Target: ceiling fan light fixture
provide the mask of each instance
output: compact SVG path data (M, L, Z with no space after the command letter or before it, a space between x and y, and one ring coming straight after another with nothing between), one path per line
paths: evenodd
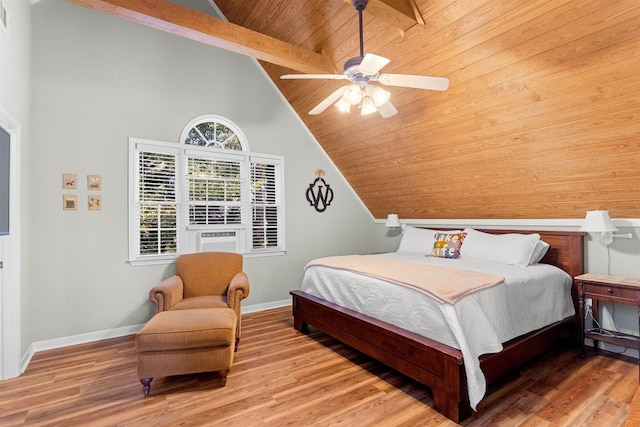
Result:
M359 56L349 59L345 62L342 74L289 74L281 76L282 79L318 79L349 80L351 84L340 87L314 107L309 113L313 115L321 113L332 104L344 112L349 112L352 106L357 106L363 115L371 114L377 111L384 119L393 116L399 112L390 101L390 93L380 87L368 84L373 81L385 86L393 86L443 91L450 87L448 78L416 75L392 74L381 74L381 69L389 63L389 59L370 53L364 54L363 31L363 12L367 5L369 0L350 0L358 12L359 22ZM380 0L384 3L393 2L393 0Z
M352 105L358 105L362 100L363 95L359 84L354 83L349 86L345 92L344 98Z
M351 103L343 96L334 104L338 109L341 112L345 113L349 113L350 111Z
M377 86L370 86L370 95L372 99L375 106L379 107L383 105L389 101L390 97L390 92L387 91Z
M361 115L366 115L371 114L377 111L377 109L371 97L367 96L362 99L361 108Z

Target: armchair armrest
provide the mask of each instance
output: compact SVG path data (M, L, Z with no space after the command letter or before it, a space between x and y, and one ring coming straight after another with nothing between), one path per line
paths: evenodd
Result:
M233 277L228 287L227 294L227 303L229 307L235 311L237 319L236 334L236 341L235 350L237 350L241 334L241 301L249 295L250 287L247 275L243 272L239 272Z
M235 274L230 283L227 292L227 303L236 313L239 317L240 313L241 300L247 297L250 291L250 287L247 275L243 272Z
M156 306L156 313L168 310L183 299L183 281L179 276L175 275L164 280L151 289L149 293L149 298Z

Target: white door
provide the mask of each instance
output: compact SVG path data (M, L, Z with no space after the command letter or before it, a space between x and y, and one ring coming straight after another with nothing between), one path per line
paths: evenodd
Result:
M20 308L20 224L19 206L20 202L19 191L19 150L20 128L0 105L0 339L0 380L17 377L21 372L20 364L21 356Z

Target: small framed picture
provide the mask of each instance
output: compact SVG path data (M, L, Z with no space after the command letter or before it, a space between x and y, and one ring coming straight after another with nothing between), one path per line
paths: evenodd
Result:
M76 189L77 187L77 178L76 174L66 173L65 172L62 176L62 188L65 189Z
M77 210L77 195L63 195L63 210Z
M88 210L93 211L97 211L101 210L101 196L97 195L89 195L88 198Z
M91 191L97 191L102 189L102 179L101 175L88 175L87 178L87 189Z

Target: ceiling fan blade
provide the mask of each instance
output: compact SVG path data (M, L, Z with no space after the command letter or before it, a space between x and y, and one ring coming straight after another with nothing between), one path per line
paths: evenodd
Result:
M449 87L449 81L447 78L426 76L408 75L396 74L381 74L377 80L384 85L407 87L443 91Z
M386 58L373 54L367 53L358 67L359 71L366 75L374 75L378 73L382 68L390 62L390 60Z
M308 113L308 114L312 115L316 115L321 113L327 108L331 105L335 103L344 93L348 86L344 86L339 88L321 102Z
M378 107L377 108L377 109L379 113L383 118L387 118L392 116L398 113L398 112L394 105L389 101L386 102L386 103Z
M337 80L347 78L341 74L287 74L280 77L282 79L333 79Z

